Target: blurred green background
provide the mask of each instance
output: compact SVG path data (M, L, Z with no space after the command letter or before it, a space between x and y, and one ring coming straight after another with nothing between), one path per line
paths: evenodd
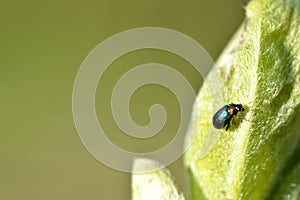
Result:
M0 100L1 105L0 174L0 199L10 200L61 199L130 199L130 174L119 172L104 166L90 155L79 140L72 117L72 90L75 77L80 65L89 52L102 41L114 34L133 28L148 26L164 27L179 31L191 37L200 43L215 60L244 18L245 0L236 0L222 1L218 0L182 1L161 0L143 1L134 0L130 1L113 0L91 1L44 1L31 0L27 1L1 1L0 10L0 50L1 82L0 86L2 94ZM110 134L108 135L113 142L126 149L142 152L159 148L172 138L172 132L178 122L179 116L171 114L162 133L171 133L158 137L156 141L138 143L124 137L114 124L109 112L109 98L113 85L118 77L127 70L138 64L150 62L158 62L170 65L184 72L197 91L201 82L185 61L169 53L151 50L146 50L130 53L118 59L106 73L103 86L99 85L96 97L98 117ZM178 112L177 103L170 92L159 87L146 88L135 94L130 107L134 119L141 124L148 124L147 109L153 102L165 102L168 111ZM181 191L185 191L182 160L180 159L169 167L176 180Z

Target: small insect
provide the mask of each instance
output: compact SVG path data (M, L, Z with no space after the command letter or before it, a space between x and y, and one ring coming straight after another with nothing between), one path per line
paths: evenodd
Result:
M214 115L212 119L212 124L214 125L210 127L208 131L207 137L203 144L202 148L200 149L199 156L202 159L207 156L212 149L213 149L217 142L219 137L222 132L220 129L226 127L226 132L229 128L232 120L234 124L234 116L235 116L240 112L246 111L245 110L245 106L251 103L256 102L258 101L256 100L243 104L236 104L232 103L224 106L217 111ZM241 119L247 120L244 118L238 117Z
M226 125L226 131L229 129L231 121L235 115L236 115L240 112L242 112L245 110L242 104L234 104L232 103L224 106L215 113L212 119L213 126L217 129L221 129L225 127Z

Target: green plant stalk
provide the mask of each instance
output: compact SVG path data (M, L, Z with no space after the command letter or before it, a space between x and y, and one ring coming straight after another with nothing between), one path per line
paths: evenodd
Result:
M132 178L132 200L184 200L183 195L178 192L176 187L172 179L170 172L165 168L155 161L149 159L145 159L141 158L142 159L136 159L134 162Z
M287 174L285 169L290 168L293 163L290 159L300 159L294 156L300 137L300 32L300 0L256 0L250 2L247 8L246 19L238 32L219 59L216 65L216 69L210 73L206 80L207 86L218 78L223 81L223 90L217 95L211 96L208 89L204 84L197 98L199 107L193 117L190 134L196 134L191 146L185 155L185 164L189 172L191 195L192 199L267 199L273 199L274 189L279 186L281 181ZM214 113L212 106L212 98L217 99L221 97L219 95L224 95L225 103L244 103L255 101L247 106L244 116L247 120L239 120L229 128L229 131L222 130L217 143L204 159L199 155L206 138L209 128L212 124L211 120Z

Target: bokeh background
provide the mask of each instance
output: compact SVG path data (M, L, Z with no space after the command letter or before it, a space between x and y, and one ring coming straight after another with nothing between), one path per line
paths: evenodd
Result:
M1 93L0 104L0 129L1 133L0 146L0 199L10 200L61 199L65 200L86 199L130 199L130 174L116 171L100 163L89 154L80 141L72 117L72 90L77 71L84 59L92 49L102 41L116 33L138 27L152 26L169 28L182 32L199 42L215 60L244 18L246 0L230 0L226 1L214 0L182 1L160 0L143 1L137 0L124 1L120 0L80 1L39 1L35 0L21 1L2 1L0 5L0 89ZM98 117L108 133L108 137L116 144L123 148L133 151L146 152L160 147L170 140L178 122L178 104L170 92L163 88L146 86L133 96L130 108L137 123L146 124L150 121L147 115L148 106L156 102L162 102L171 113L165 127L155 141L149 142L143 141L139 143L122 135L122 131L115 126L109 110L109 99L114 82L125 72L136 65L149 62L157 62L169 65L179 70L188 77L195 90L199 90L201 79L193 73L192 66L176 56L166 52L151 50L145 50L130 53L122 57L112 64L98 88L96 97ZM169 167L181 191L186 192L182 159L179 159Z

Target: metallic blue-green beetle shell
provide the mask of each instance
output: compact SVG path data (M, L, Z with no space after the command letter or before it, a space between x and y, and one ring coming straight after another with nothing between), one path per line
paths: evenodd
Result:
M220 129L224 128L228 123L230 123L231 120L233 116L232 117L228 111L229 106L227 105L226 105L224 106L215 113L212 120L213 125L215 128Z
M225 127L226 125L226 132L230 126L230 123L233 117L233 116L238 114L238 112L243 112L244 110L244 106L243 108L242 104L233 104L233 103L224 106L215 113L212 120L213 126L218 129L221 129Z

